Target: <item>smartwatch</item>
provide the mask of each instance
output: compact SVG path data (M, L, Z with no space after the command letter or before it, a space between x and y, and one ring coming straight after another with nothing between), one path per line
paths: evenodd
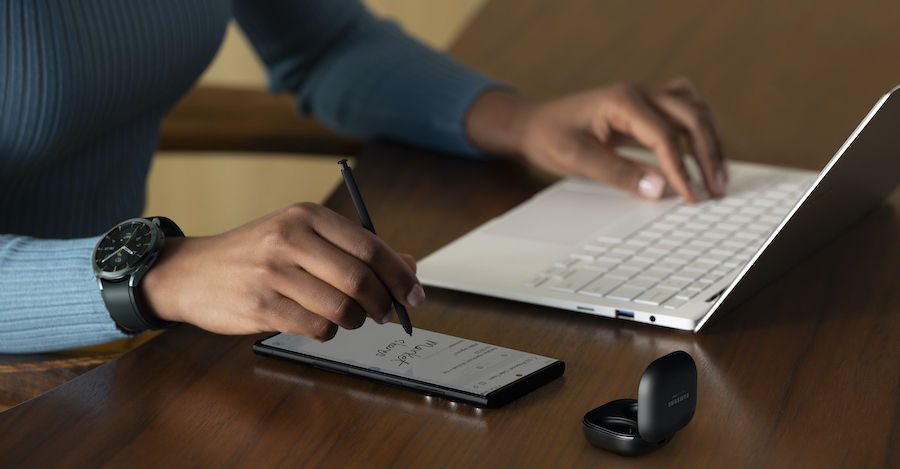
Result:
M183 233L174 222L164 216L150 218L135 218L124 221L107 232L97 244L93 258L93 271L100 287L103 299L112 319L121 327L131 331L138 331L168 328L178 323L160 321L146 314L142 307L136 287L143 276L156 261L164 246L166 237L184 237Z

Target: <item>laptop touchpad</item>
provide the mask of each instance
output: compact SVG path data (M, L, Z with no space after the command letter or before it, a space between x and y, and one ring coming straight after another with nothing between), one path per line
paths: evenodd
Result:
M620 224L636 211L642 212L648 203L636 197L618 190L604 187L591 187L591 190L580 190L567 187L559 187L558 189L527 202L502 216L490 227L486 229L486 233L530 239L570 245L579 242L602 228Z

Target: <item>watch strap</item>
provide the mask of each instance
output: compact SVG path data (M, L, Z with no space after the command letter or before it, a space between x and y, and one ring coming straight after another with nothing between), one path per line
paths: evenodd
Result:
M163 232L166 237L185 237L182 231L171 219L164 217L146 217L150 220L155 222L160 228Z

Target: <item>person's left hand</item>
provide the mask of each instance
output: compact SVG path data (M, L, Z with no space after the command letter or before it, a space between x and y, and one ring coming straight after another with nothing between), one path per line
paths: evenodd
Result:
M537 166L560 176L583 176L608 183L648 199L657 199L663 196L667 181L677 193L690 202L698 201L698 194L685 169L680 141L683 137L688 141L703 176L703 182L710 195L716 197L724 195L728 178L726 163L710 111L693 85L686 78L677 78L660 90L641 84L620 84L546 101L530 101L502 90L487 91L474 102L466 120L467 134L475 146L489 153L523 156ZM629 139L635 140L655 153L659 163L659 169L615 154L614 147Z

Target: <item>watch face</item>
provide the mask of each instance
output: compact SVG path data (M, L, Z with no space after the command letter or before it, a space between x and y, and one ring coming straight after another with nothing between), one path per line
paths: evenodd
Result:
M94 267L96 271L105 277L118 277L118 274L126 274L136 266L140 265L142 259L151 249L158 233L156 229L143 220L129 220L112 229L105 236L98 244L94 256Z

